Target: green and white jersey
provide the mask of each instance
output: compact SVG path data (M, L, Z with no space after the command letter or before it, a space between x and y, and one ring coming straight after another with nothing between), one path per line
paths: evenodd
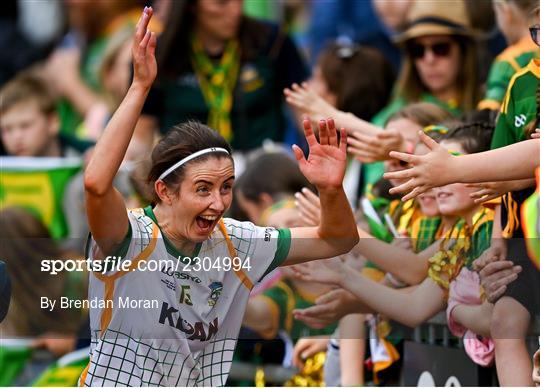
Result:
M104 273L94 272L90 274L89 301L113 302L96 307L90 306L90 324L92 340L89 365L81 376L80 384L87 386L109 386L113 385L134 386L221 386L225 384L231 366L234 350L251 288L253 284L284 261L290 248L290 230L266 228L230 219L222 219L209 239L198 245L194 258L188 258L176 251L160 232L151 208L129 210L130 232L128 244L119 263L130 260L130 268L118 270L118 262L114 269ZM227 269L227 258L238 257L243 268ZM90 240L90 260L97 250L96 241Z

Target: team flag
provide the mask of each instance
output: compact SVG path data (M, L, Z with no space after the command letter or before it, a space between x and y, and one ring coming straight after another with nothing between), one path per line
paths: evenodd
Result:
M0 157L0 209L9 206L20 206L28 209L38 216L48 228L52 237L56 239L65 237L68 233L68 229L63 212L62 203L66 187L71 178L81 170L83 161L79 158L33 157Z

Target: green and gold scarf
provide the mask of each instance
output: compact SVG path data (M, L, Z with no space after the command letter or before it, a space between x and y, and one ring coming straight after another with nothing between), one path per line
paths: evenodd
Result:
M208 57L200 40L194 35L191 40L192 50L191 61L206 103L209 109L209 114L207 124L214 129L218 131L227 141L231 141L233 136L230 115L233 102L233 94L239 72L240 64L240 48L237 40L230 40L226 45L222 56L219 62L215 63Z

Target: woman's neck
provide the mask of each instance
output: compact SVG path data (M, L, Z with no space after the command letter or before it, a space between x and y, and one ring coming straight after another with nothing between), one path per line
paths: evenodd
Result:
M205 50L208 55L213 56L217 56L221 54L224 50L226 43L227 42L209 34L201 28L196 27L195 33L196 31L197 36Z
M170 243L180 252L186 255L191 256L195 251L196 247L196 243L187 239L179 234L178 229L175 224L173 216L169 210L162 205L158 204L153 210L157 222L161 231Z

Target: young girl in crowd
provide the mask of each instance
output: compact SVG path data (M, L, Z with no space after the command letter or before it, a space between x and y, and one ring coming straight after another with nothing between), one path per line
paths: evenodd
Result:
M540 55L540 51L532 39L529 32L529 23L530 15L534 8L538 4L538 0L494 0L493 5L499 30L503 33L509 46L501 53L497 56L491 66L486 87L486 92L483 99L478 105L479 110L485 109L498 110L503 100L506 90L513 75L527 66L530 60Z

